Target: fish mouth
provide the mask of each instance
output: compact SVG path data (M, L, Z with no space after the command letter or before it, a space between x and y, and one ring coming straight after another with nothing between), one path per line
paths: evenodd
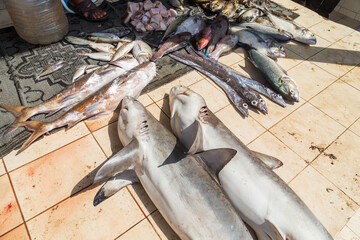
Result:
M258 107L259 111L263 113L264 114L268 114L268 110L266 105L264 104L266 103L259 103Z

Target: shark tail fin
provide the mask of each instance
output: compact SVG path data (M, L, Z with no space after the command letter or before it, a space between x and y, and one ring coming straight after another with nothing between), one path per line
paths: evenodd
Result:
M50 125L48 123L44 123L39 121L25 121L27 122L22 122L11 125L17 128L18 127L24 127L29 130L33 131L32 135L29 137L19 150L17 154L21 153L23 151L33 142L42 135L46 133L51 130L53 129L49 128Z
M122 189L127 186L138 182L138 179L134 170L127 170L123 172L116 175L107 181L100 189L97 193L93 201L93 205L96 206Z

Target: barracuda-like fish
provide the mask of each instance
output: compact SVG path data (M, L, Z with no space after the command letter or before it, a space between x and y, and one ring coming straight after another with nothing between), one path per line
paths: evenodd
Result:
M137 39L136 41L135 39L135 44L132 50L132 52L134 56L138 61L140 64L145 62L149 61L152 55L152 48L145 42L143 40Z
M261 97L260 95L248 87L243 83L237 79L234 75L232 71L207 59L203 58L197 56L195 51L189 47L187 49L192 56L183 52L178 52L170 54L171 58L174 55L180 58L186 59L190 61L195 63L197 65L202 67L198 68L205 74L210 73L209 78L211 75L215 76L223 81L233 89L251 106L256 108L263 113L267 115L268 111L265 101ZM185 61L184 64L188 64Z
M264 54L272 58L285 57L285 50L281 44L274 39L265 34L256 31L251 29L238 27L232 27L231 29L231 33L238 36L239 38L239 42L241 45L245 45L256 49L263 54Z
M135 41L130 41L132 42L125 43L119 47L119 48L113 55L111 59L111 61L115 61L120 58L127 54L128 53L133 49L135 45Z
M210 26L211 30L211 38L209 42L207 47L206 54L210 54L214 50L216 45L227 33L229 29L229 23L226 17L225 17L221 15L214 19Z
M59 118L51 122L30 121L22 122L14 124L14 127L23 127L34 132L32 134L27 140L20 149L19 153L26 149L32 142L45 133L57 128L64 126L70 128L79 122L86 119L95 119L113 112L119 105L122 99L126 96L138 97L143 89L153 78L156 72L156 65L152 62L148 62L137 66L123 75L117 78L103 87L75 106Z
M207 71L203 66L199 64L196 58L198 57L191 55L172 54L171 57L180 62L189 66L190 66L206 75L210 78L225 92L229 99L233 104L234 107L240 112L242 116L247 117L249 116L248 109L248 105L244 99L231 87L225 82L220 79L217 75L214 74L213 75L211 71Z
M248 49L250 59L253 64L262 74L268 81L271 85L272 84L281 95L286 98L293 101L299 102L300 98L298 90L294 80L289 76L287 75L286 71L281 68L274 60L262 54L254 49Z
M288 41L292 39L293 39L293 35L290 33L278 28L272 26L261 24L256 22L253 22L249 23L243 23L237 26L240 26L238 27L250 28L262 33L270 36L276 40L281 42L284 41Z
M155 61L154 62L158 60L163 56L171 52L176 51L186 46L189 42L191 38L191 33L187 32L181 32L183 33L176 34L171 37L159 46L159 48L156 53L155 53L151 59L151 61Z
M152 116L141 103L129 97L125 97L122 104L118 122L118 131L121 142L125 147L106 162L97 172L94 181L96 183L110 178L109 182L117 178L111 185L108 181L95 197L94 204L108 192L108 187L132 184L127 175L121 183L121 176L126 170L134 172L152 201L162 215L179 237L183 240L195 239L200 240L218 239L229 240L251 240L252 238L241 219L237 214L235 210L222 192L219 186L205 169L205 165L200 159L206 161L217 160L217 164L210 167L210 172L216 174L231 158L236 152L230 149L219 149L195 155L184 154L183 148L178 142L175 136Z
M133 58L125 58L111 63L115 66L106 66L96 70L89 74L82 77L59 93L47 101L34 107L19 106L1 105L0 106L13 114L16 118L14 123L7 131L8 134L16 129L13 125L20 122L23 122L33 116L42 113L47 113L47 117L62 109L71 107L83 100L117 77L122 75L127 71L137 66L138 64L137 60Z
M287 184L261 161L263 157L267 158L270 156L260 154L260 158L246 147L207 107L204 98L185 87L178 86L171 89L169 96L171 115L171 126L174 133L191 153L220 148L231 148L237 151L236 155L219 173L219 181L222 189L238 211L242 218L256 233L258 240L332 240L331 236L312 212Z
M227 53L233 49L236 45L238 41L239 37L235 35L225 35L217 44L215 50L208 55L209 59L213 60L213 61L217 62L221 55Z
M194 36L202 31L206 26L205 20L201 17L199 15L195 15L190 17L185 20L178 26L174 35L185 32L190 32L192 36Z
M59 61L58 61L45 67L41 72L36 78L37 79L41 78L41 77L52 73L62 68L66 65L66 62L62 60L61 60Z

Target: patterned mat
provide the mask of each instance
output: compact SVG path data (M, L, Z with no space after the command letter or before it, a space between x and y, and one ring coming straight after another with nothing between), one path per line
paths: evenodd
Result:
M23 41L16 33L15 28L8 28L0 30L0 104L15 105L35 106L49 99L61 91L69 85L76 70L80 66L86 64L104 65L105 62L93 60L86 57L77 55L80 51L91 52L89 48L82 46L76 46L63 41L44 46L32 45ZM109 15L109 19L102 23L95 23L86 21L75 15L68 14L69 27L69 31L68 35L77 35L82 32L95 32L114 27L124 26L122 22L122 16L126 8L127 1L111 3L104 1L101 7L105 9ZM4 156L11 151L21 146L24 141L30 136L30 132L23 129L19 129L7 136L2 136L8 125L14 121L14 117L9 113L0 108L0 158ZM171 81L184 74L192 69L175 61L168 57L165 57L157 62L157 77L143 91L148 92L166 83ZM36 76L44 67L59 60L63 60L67 63L65 67L60 70L37 79ZM188 6L186 10L190 15L199 14L205 18L210 19L214 18L214 14L204 12L196 6ZM153 46L158 44L163 32L155 32L145 36L143 39ZM46 118L46 121L52 121L65 113L61 111L50 117ZM44 115L38 115L31 119L41 121L45 120ZM162 3L169 8L171 7L166 0ZM284 12L293 17L291 12ZM283 11L288 11L282 8L277 8ZM274 9L279 6L273 5Z

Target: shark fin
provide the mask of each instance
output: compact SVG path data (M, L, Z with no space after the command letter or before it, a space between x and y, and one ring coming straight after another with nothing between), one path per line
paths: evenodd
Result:
M138 141L134 138L132 141L116 154L109 158L99 170L96 174L95 178L94 179L94 184L98 183L103 180L106 180L113 176L133 167L135 161L137 161L140 157L139 145Z
M125 171L117 174L106 182L100 189L97 193L94 199L93 204L95 206L96 206L122 189L127 186L138 182L138 179L134 170L127 170Z
M200 158L205 164L210 174L216 178L214 179L218 179L218 174L232 158L236 155L237 151L233 149L227 148L217 148L219 149L214 149L202 152L195 155L196 156Z
M271 169L273 170L278 168L282 166L283 165L282 161L272 156L268 155L258 152L252 151L252 153L264 163Z
M185 135L191 137L191 139L195 139L191 142L193 142L187 153L192 154L194 154L200 150L200 151L202 150L202 146L203 136L201 125L199 122L200 121L194 121L188 128L184 129L183 134L182 132L183 137ZM193 130L195 127L195 131Z

